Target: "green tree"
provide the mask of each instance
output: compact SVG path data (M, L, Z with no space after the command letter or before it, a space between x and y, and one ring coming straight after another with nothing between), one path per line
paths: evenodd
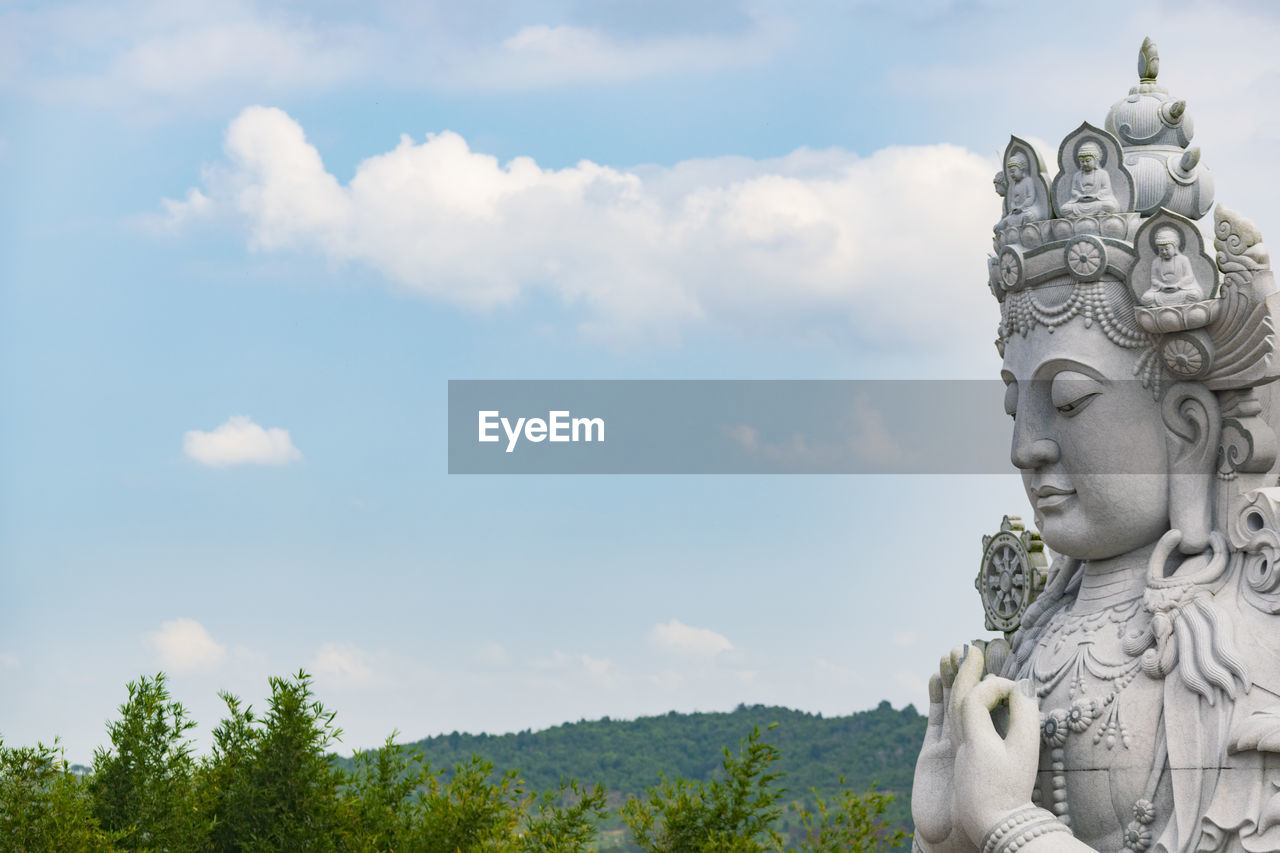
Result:
M284 851L334 851L341 830L337 794L340 777L326 751L341 734L333 722L335 715L314 698L310 676L301 671L291 678L270 678L271 694L265 715L255 718L250 707L242 709L237 698L224 695L229 715L214 732L214 750L204 775L206 789L202 800L210 805L214 821L213 846L219 853L280 853Z
M742 743L737 757L725 748L722 763L723 777L705 782L663 778L659 786L648 789L646 800L632 797L622 806L621 815L636 842L646 853L760 853L783 850L783 840L773 827L783 813L778 802L785 790L775 784L781 775L770 768L781 757L777 747L761 741L760 729L753 726L753 731Z
M545 793L536 802L535 809L530 815L520 839L520 853L583 853L596 838L599 820L607 813L607 796L605 788L600 784L587 789L574 781L562 781L558 790Z
M342 827L341 849L349 851L400 850L404 848L412 834L415 816L413 794L430 783L430 774L419 752L393 742L397 733L393 732L378 750L358 753L354 756L354 768L341 791Z
M908 834L900 827L891 827L883 817L893 797L879 793L874 788L861 795L843 787L843 776L840 780L842 787L835 801L826 799L816 790L812 791L817 805L813 810L796 806L803 830L803 836L799 848L804 853L874 853L902 846Z
M0 850L28 853L106 853L113 850L112 842L118 835L102 830L93 812L93 802L81 780L67 770L65 759L57 745L16 748L5 747L0 740Z
M163 672L151 679L144 677L127 685L128 699L120 708L120 718L108 725L111 747L94 751L94 772L89 783L95 813L104 830L120 833L119 848L130 850L197 850L203 843L208 827L196 805L195 764L188 734L195 725L180 702L171 701Z
M606 812L606 793L602 786L585 788L572 781L562 781L559 788L536 797L525 792L525 784L515 770L497 775L491 763L474 755L470 761L456 765L451 774L424 771L426 783L409 813L409 828L403 848L395 848L421 853L585 853L596 838L597 822Z
M227 708L227 715L212 732L212 752L200 771L200 807L213 818L209 844L213 850L234 853L243 850L243 842L251 837L255 827L248 774L259 734L252 708L244 705L232 694L221 692L220 696Z
M413 810L412 828L406 850L427 852L446 851L459 853L515 851L514 841L523 813L524 794L523 784L514 770L493 778L493 764L474 756L469 763L457 765L449 779L445 780L442 773L430 773L425 790L421 791Z

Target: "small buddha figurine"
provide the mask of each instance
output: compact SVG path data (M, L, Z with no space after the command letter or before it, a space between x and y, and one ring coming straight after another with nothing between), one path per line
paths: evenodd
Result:
M1194 275L1190 262L1179 250L1179 234L1174 228L1164 227L1156 232L1154 241L1159 255L1151 263L1151 287L1140 297L1140 304L1145 307L1156 307L1192 303L1200 300L1203 295Z
M993 180L994 189L996 193L1001 199L1006 199L1008 192L1008 181L1005 172L1002 170L995 173ZM1002 217L993 227L993 231L1000 232L1006 225L1006 218Z
M1069 217L1079 217L1119 211L1119 204L1112 190L1110 179L1106 171L1099 168L1102 152L1101 146L1092 141L1087 141L1081 145L1077 155L1080 170L1073 175L1071 183L1071 198L1060 206L1062 214Z
M1015 226L1046 218L1046 212L1040 203L1039 194L1035 180L1030 173L1029 163L1025 154L1015 150L1006 164L1007 180L1001 180L1001 176L997 176L995 183L997 193L1005 196L1009 213L996 225L996 231L1011 226ZM1002 184L1006 192L1001 192Z

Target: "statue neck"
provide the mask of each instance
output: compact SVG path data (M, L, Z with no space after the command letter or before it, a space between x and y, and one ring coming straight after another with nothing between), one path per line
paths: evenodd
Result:
M1149 559L1155 547L1154 543L1109 559L1088 561L1083 564L1081 582L1072 612L1085 613L1105 609L1141 596L1145 591Z

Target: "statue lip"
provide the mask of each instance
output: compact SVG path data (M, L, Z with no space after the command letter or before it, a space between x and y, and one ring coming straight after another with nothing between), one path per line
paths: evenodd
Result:
M1037 510L1051 509L1059 506L1076 493L1074 489L1064 489L1050 485L1043 485L1033 490L1033 495L1035 499L1035 506Z

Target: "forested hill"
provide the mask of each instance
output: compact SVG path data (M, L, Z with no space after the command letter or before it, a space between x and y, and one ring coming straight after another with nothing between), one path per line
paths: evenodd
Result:
M630 720L580 721L543 730L494 736L455 733L425 739L415 744L433 768L445 768L470 759L473 754L489 759L499 771L517 770L535 791L556 787L563 776L587 783L601 782L614 795L639 794L659 781L659 775L705 780L720 768L724 747L736 748L754 727L778 725L763 738L780 748L787 799L806 799L810 787L834 793L843 774L846 786L860 792L875 783L880 791L897 795L890 817L906 823L914 763L922 742L926 721L912 706L897 711L884 701L874 710L830 718L780 707L742 706L728 713L676 713Z

